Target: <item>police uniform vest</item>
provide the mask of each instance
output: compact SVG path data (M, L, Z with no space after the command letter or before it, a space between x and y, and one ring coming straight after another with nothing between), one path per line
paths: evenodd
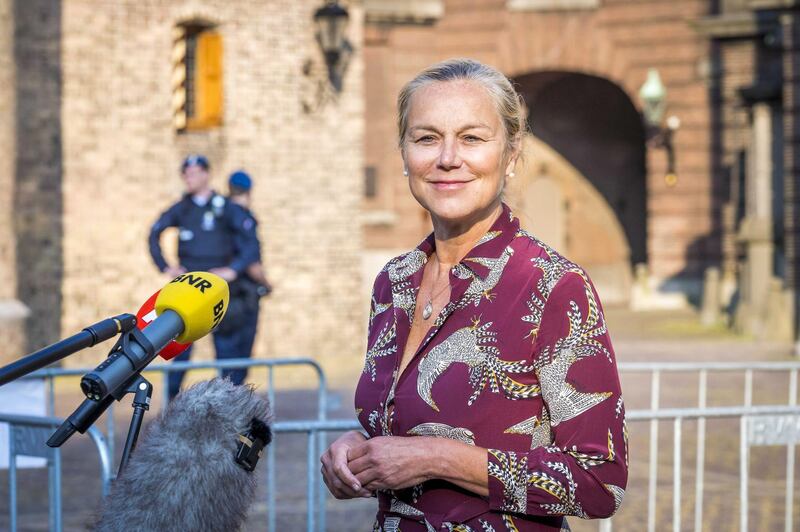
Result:
M180 201L181 205L178 212L178 226L179 234L178 255L181 263L187 270L205 270L217 267L226 266L230 261L234 253L234 243L231 237L231 221L226 208L226 198L215 193L206 204L201 206L196 204L191 197L187 195Z

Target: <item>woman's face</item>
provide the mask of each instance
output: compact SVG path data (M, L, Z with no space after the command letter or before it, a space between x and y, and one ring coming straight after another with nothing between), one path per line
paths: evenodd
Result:
M505 157L506 138L500 117L490 97L481 86L473 82L459 81L435 82L418 89L411 98L408 119L408 127L402 150L412 194L421 205L429 211L434 219L449 224L469 223L499 206L501 193L504 187L506 175L513 167L513 157Z

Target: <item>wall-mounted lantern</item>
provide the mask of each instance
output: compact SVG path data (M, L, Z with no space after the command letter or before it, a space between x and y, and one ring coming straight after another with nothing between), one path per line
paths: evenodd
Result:
M353 49L346 37L346 33L349 17L348 11L335 0L328 0L325 5L316 10L313 18L317 29L316 38L325 58L330 83L337 92L341 91L343 78Z
M666 98L667 91L656 68L649 68L646 80L639 90L639 95L643 108L643 117L647 145L654 148L664 148L667 155L667 171L664 177L666 184L671 187L676 185L678 180L675 167L675 155L673 141L673 137L680 125L680 119L676 116L670 116L664 125L663 120L667 104Z

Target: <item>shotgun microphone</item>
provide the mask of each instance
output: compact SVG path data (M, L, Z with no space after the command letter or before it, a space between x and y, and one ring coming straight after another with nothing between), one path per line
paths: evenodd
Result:
M135 452L103 501L95 527L97 532L123 532L131 530L153 530L230 531L241 530L256 494L257 475L252 472L264 448L271 441L270 410L267 400L254 392L251 385L238 386L225 379L216 378L201 382L178 394L146 428Z

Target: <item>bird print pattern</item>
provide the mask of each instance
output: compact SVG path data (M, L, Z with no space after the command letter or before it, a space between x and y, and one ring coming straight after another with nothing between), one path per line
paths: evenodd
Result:
M380 490L376 530L450 530L486 532L569 531L566 516L582 518L606 517L618 510L625 494L628 462L628 436L616 362L602 308L587 272L519 227L519 222L505 205L502 213L467 255L450 269L450 299L422 337L423 341L400 373L399 364L407 343L425 267L436 246L432 234L415 249L389 262L375 281L370 309L369 342L355 400L359 420L369 436L445 438L487 453L488 498L436 478L401 490Z

